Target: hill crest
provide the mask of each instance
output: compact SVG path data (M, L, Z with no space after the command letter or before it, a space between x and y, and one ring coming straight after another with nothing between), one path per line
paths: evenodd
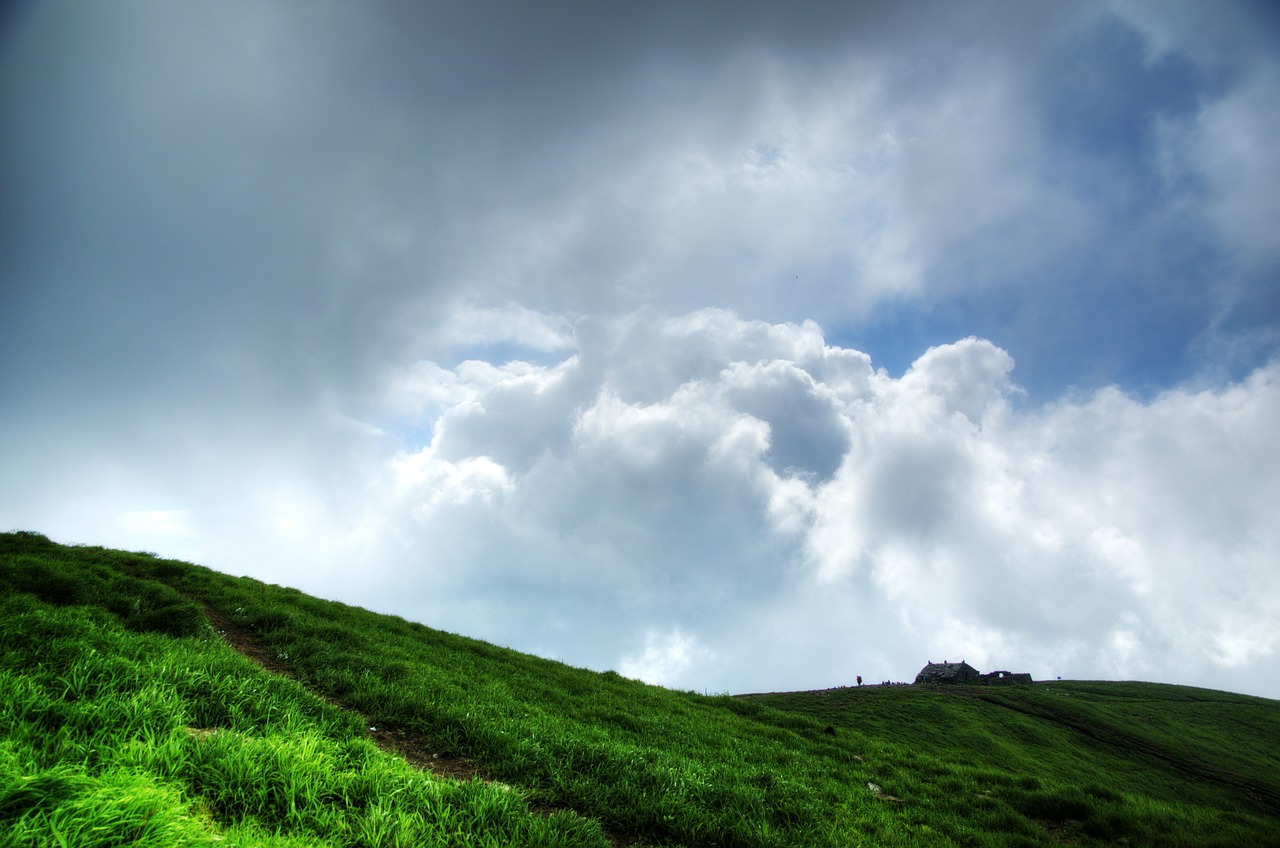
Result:
M8 718L0 822L38 844L63 822L111 811L139 844L214 844L230 835L244 844L396 844L396 832L418 834L418 844L607 844L733 845L958 844L1273 844L1280 776L1273 740L1280 737L1280 704L1260 698L1153 684L1058 682L1006 687L869 687L731 697L668 691L608 673L583 670L266 584L148 555L58 545L31 533L0 535L4 713ZM371 746L379 733L419 739L423 757L474 763L464 780L419 772ZM148 841L148 823L163 820L185 829L187 841ZM246 662L223 638L233 632L255 651L268 669ZM102 799L146 796L149 813ZM254 782L238 783L234 764L255 762ZM400 787L381 804L359 786ZM77 742L76 729L95 716L93 744Z

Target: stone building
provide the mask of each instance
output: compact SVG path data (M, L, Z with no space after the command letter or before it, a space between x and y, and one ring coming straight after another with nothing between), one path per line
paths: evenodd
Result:
M1013 673L1006 671L995 671L985 674L979 673L976 669L964 662L954 663L949 662L935 663L931 661L920 671L915 680L915 684L942 685L1004 685L1029 684L1033 682L1031 675L1024 673Z
M915 680L915 684L948 684L955 685L976 684L980 682L980 674L976 669L964 662L954 663L949 662L935 663L931 661L919 672Z

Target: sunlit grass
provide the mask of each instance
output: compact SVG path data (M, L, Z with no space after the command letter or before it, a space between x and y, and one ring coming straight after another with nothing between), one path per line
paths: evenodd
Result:
M0 542L0 835L0 846L75 844L200 845L606 845L608 832L654 844L748 846L944 845L1277 845L1274 824L1280 792L1280 713L1275 702L1201 690L1143 684L1060 684L947 692L878 687L745 698L677 692L544 660L277 587L145 555L57 546L37 535L0 535ZM455 781L427 774L373 746L369 724L422 736L441 757L467 756L494 779ZM203 616L204 603L248 633L297 679L268 673L228 647Z
M210 630L183 638L128 630L119 616L90 605L50 605L24 592L0 596L0 762L0 845L497 845L598 846L606 844L598 826L568 811L549 816L531 811L523 794L479 781L461 783L437 779L374 747L359 716L324 703L293 681L267 674L229 648Z

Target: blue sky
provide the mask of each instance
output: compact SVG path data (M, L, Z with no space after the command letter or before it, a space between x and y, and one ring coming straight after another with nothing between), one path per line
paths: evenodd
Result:
M1111 3L760 4L258 3L19 3L0 23L0 523L62 540L154 550L584 665L687 688L739 691L909 678L928 656L1054 676L1161 679L1280 696L1280 546L1271 505L1280 501L1275 426L1280 416L1280 154L1280 20L1270 3Z

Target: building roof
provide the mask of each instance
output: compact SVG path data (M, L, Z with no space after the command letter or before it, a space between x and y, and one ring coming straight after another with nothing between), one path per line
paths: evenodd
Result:
M961 683L975 681L981 676L977 670L963 661L956 663L949 662L935 663L931 661L918 674L915 681L918 684L930 684Z

